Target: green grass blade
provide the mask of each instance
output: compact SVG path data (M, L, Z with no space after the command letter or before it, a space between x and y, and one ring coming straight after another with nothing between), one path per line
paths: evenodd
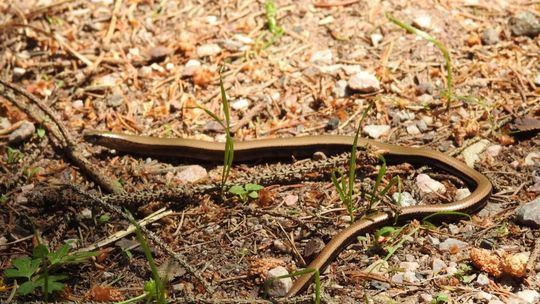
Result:
M445 66L447 74L447 95L449 99L448 106L449 106L453 98L453 88L452 67L451 58L449 53L446 47L443 43L427 33L415 27L396 18L391 14L387 12L385 15L389 20L395 24L411 33L416 35L432 43L442 52L445 62Z

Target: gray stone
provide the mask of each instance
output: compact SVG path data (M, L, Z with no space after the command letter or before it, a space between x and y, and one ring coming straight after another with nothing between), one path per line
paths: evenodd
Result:
M371 137L375 139L376 139L383 135L387 134L390 130L390 126L388 125L367 125L363 128L363 132L367 134Z
M534 228L540 228L540 196L534 200L518 207L515 212L516 216L516 220L523 225Z
M285 296L292 286L292 280L290 277L277 279L274 279L278 277L289 274L286 268L278 266L268 271L268 278L269 280L273 279L268 289L269 295L273 297L281 297Z
M509 19L509 23L510 29L512 33L517 36L526 36L533 37L540 33L540 23L537 16L533 13L528 11L522 11L515 16Z
M490 282L490 280L488 276L482 273L480 273L477 278L476 280L477 284L482 285L480 286L485 286L489 284Z
M535 84L536 85L540 86L540 73L536 74L536 75L533 81Z
M198 57L214 56L219 54L223 50L216 44L206 44L198 47L196 52Z
M363 71L354 75L349 79L348 84L349 88L350 88L361 93L372 93L380 90L380 84L378 79L373 75L365 71Z
M487 28L482 32L481 37L482 43L485 45L493 45L498 43L499 41L499 35L498 31L492 28Z
M395 192L392 194L392 198L395 202L400 204L401 207L404 207L413 206L417 204L417 202L412 195L408 192L404 191L405 192L401 192L401 197L399 192Z
M447 251L451 249L452 248L456 248L461 249L469 245L467 243L457 239L451 238L449 238L439 244L439 249L442 251Z
M187 166L184 166L181 171L177 174L177 178L182 182L187 183L195 183L204 180L208 175L206 169L199 165L191 165Z
M18 144L23 142L30 138L34 133L35 132L35 128L34 124L28 121L24 121L18 128L9 134L8 141L11 144Z
M348 85L346 80L340 80L338 81L337 81L334 87L334 94L335 94L337 98L342 98L347 96L351 94L348 94L347 87Z

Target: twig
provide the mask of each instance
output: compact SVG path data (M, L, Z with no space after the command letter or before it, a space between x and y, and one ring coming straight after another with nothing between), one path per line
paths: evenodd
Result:
M145 227L141 225L141 231L159 247L166 252L180 264L186 271L192 275L204 286L205 290L209 293L213 293L213 288L194 270L180 255L175 252L159 237L151 231ZM129 221L130 217L126 213L122 211L116 206L110 204L98 197L89 193L85 192L78 187L72 184L69 184L68 187L80 195L88 198L94 202L96 202L104 208L109 211L116 214Z
M113 34L116 27L117 17L118 14L122 4L122 0L116 0L112 14L111 21L106 35L103 40L103 42L104 46L108 46L112 37Z
M38 98L21 88L0 79L0 95L7 99L23 111L46 129L47 133L51 140L51 143L64 152L66 156L72 163L78 167L80 171L97 184L105 191L111 193L123 193L123 188L107 179L104 174L101 174L97 168L78 152L75 144L61 122L56 118L51 109ZM21 94L39 107L53 122L54 126L41 115L37 113L25 103L16 98L13 92Z
M124 230L115 233L107 238L103 240L81 249L77 250L79 252L92 251L99 248L103 247L120 239L132 233L136 230L136 226L131 225ZM138 222L141 227L145 226L173 213L171 210L165 210L165 208L162 208L143 219Z
M238 121L235 125L231 127L231 133L235 133L250 122L254 116L258 115L265 107L267 105L264 103L259 103L256 105L244 115L244 117Z

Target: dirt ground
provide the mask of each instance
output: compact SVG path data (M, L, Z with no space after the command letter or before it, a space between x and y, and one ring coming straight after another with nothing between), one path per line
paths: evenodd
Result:
M0 268L0 301L44 301L40 288L27 295L14 294L14 280L4 272L17 257L29 256L40 243L55 251L70 240L74 251L93 250L99 254L82 263L63 265L51 270L67 276L61 289L48 299L79 302L122 301L142 294L145 282L152 278L151 268L133 232L111 239L130 225L123 210L129 210L138 221L151 215L146 232L156 264L167 280L167 300L172 303L228 303L313 302L313 288L291 299L264 296L264 284L269 270L282 265L289 273L303 268L334 235L349 225L350 218L329 176L332 169L347 171L347 155L318 160L262 159L250 164L233 163L229 185L259 184L257 199L225 191L224 197L218 191L223 165L214 163L114 151L86 142L82 135L90 129L162 137L178 137L224 142L226 132L199 105L223 117L219 82L220 71L231 108L231 130L236 140L327 134L353 135L368 104L374 105L361 124L361 136L403 146L415 146L443 152L463 161L477 157L473 167L490 179L494 188L485 208L470 218L428 225L417 220L395 228L393 235L364 234L343 250L321 275L323 303L540 303L539 230L517 222L514 209L540 195L540 147L540 46L537 32L520 32L515 26L520 13L529 12L538 25L539 4L533 1L331 1L252 1L102 0L80 1L27 0L0 2ZM433 166L389 165L377 189L382 189L399 175L402 187L419 205L452 203L464 185L458 178ZM396 185L372 207L366 198L373 188L381 165L371 150L359 154L354 213L357 220L371 209L394 210L392 195L400 190ZM526 256L521 274L498 274L474 261L474 251L489 255L483 265L495 265L498 258ZM447 76L448 67L437 45L408 32L389 20L387 14L423 29L447 47L451 60L451 80ZM445 187L445 194L424 194L416 179L423 172Z

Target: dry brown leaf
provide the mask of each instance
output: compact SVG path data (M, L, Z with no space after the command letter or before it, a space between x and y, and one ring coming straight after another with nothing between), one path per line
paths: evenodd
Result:
M122 293L117 289L111 287L105 286L95 286L90 289L87 293L85 297L88 300L92 301L103 302L122 301L124 298Z
M526 117L520 117L515 120L514 127L518 130L524 132L538 130L540 130L540 119L539 119L535 117L528 116L524 116Z

